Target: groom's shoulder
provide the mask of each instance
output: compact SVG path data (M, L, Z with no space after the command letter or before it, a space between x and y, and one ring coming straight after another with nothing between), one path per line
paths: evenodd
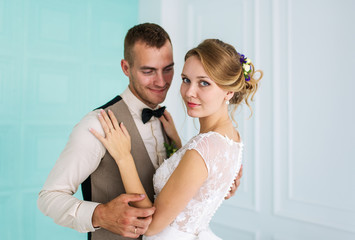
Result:
M100 113L100 109L96 109L88 113L84 116L82 118L74 127L73 129L73 133L76 132L88 131L89 128L100 129L102 128L98 119L98 114Z
M101 125L98 119L98 113L99 115L101 109L106 109L111 106L112 106L122 100L122 99L119 95L117 96L108 102L101 106L87 113L74 127L73 131L87 131L87 129L92 128L99 130L102 129Z
M100 109L105 109L121 101L122 99L123 98L119 95L118 95L103 105L95 109L95 110Z

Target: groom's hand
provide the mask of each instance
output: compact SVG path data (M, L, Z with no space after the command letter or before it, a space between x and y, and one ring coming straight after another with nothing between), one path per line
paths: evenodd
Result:
M232 186L231 189L228 194L225 198L226 200L232 197L235 193L240 184L240 180L243 174L243 165L242 165L238 174L234 181Z
M145 233L152 219L152 215L156 209L154 207L150 208L136 208L129 205L129 202L134 202L143 200L146 197L139 194L122 194L111 201L105 204L101 204L97 206L93 214L92 221L94 227L100 227L122 236L132 238L136 238Z

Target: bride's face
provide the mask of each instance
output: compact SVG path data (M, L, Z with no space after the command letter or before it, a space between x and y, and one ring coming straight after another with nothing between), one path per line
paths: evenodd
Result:
M181 95L184 101L187 108L187 112L189 116L198 118L205 117L209 116L213 114L217 114L221 111L227 110L227 106L225 102L227 98L227 91L222 89L208 76L203 67L199 58L195 56L190 56L185 62L181 76L182 78L182 82L180 90Z

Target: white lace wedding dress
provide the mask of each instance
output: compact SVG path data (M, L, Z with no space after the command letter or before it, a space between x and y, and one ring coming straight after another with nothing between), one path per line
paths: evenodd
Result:
M209 132L200 134L194 137L171 157L163 162L156 172L153 179L155 194L158 195L179 163L182 157L187 150L194 149L201 155L205 162L208 170L208 177L197 193L191 200L186 207L167 228L158 234L153 236L143 236L143 240L165 240L169 239L180 240L213 240L222 239L213 234L209 227L209 223L217 209L221 205L241 167L243 144L234 141L216 132Z

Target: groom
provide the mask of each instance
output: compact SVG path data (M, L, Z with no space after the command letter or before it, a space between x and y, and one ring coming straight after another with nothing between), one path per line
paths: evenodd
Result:
M50 216L58 224L75 229L80 232L89 232L88 238L94 240L103 240L137 238L144 233L151 221L151 217L155 210L154 207L145 209L131 207L129 203L142 200L147 197L154 201L154 193L152 180L154 172L166 157L164 142L170 142L163 130L159 118L164 110L157 106L164 101L173 78L174 68L172 46L170 38L166 31L157 24L145 23L133 27L127 33L124 44L124 58L121 62L121 66L124 73L129 79L129 86L123 93L99 108L89 113L74 127L67 144L49 175L39 195L38 202L39 209L46 215ZM141 180L148 196L143 196L136 194L126 194L121 179L117 165L101 143L89 132L88 128L94 128L104 135L102 128L97 117L99 109L112 110L119 122L123 122L131 135L132 143L131 151ZM72 196L77 190L80 184L82 188L84 202ZM231 193L233 195L239 183L239 176ZM144 120L142 122L142 113L145 108L155 110L145 110Z

